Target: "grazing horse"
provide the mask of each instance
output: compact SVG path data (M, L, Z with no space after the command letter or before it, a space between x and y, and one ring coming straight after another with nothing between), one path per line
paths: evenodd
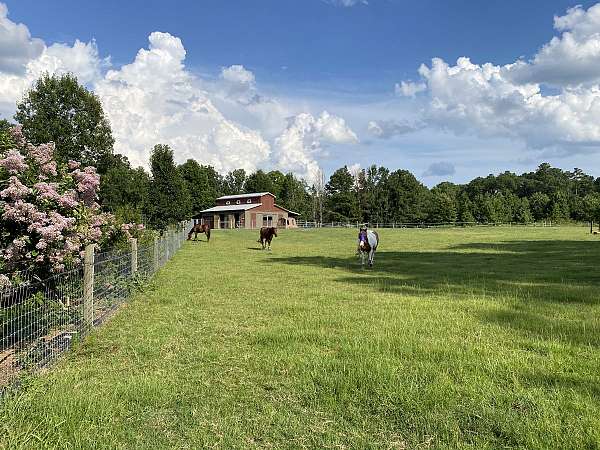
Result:
M198 233L203 233L205 234L207 238L207 242L209 242L211 233L210 230L210 225L206 224L199 224L199 223L194 225L188 234L187 240L191 240L192 236L193 233L194 235L194 240L198 239L197 238Z
M358 252L361 258L361 265L364 266L365 262L365 258L368 254L368 263L369 267L373 267L374 255L379 243L379 237L377 233L373 231L369 230L365 227L361 227L358 238Z
M267 247L271 251L271 242L273 237L277 237L277 227L262 227L260 230L260 236L258 242L262 244L263 251Z

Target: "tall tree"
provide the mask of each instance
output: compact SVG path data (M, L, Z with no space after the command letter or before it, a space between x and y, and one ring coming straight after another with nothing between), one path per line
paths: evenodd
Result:
M104 114L101 103L97 96L79 84L76 77L71 74L49 76L46 72L25 95L22 101L18 103L15 118L23 127L23 134L35 144L54 142L56 147L55 155L59 161L66 162L71 159L80 161L85 165L95 166L101 174L106 172L113 152L114 141L109 123Z
M429 209L430 195L429 190L421 183L417 180L413 174L406 170L398 170L393 172L389 176L387 186L389 193L389 198L391 215L390 219L395 222L416 223L426 222Z
M326 199L326 216L324 220L329 221L355 221L359 219L359 206L358 197L354 189L355 185L355 179L346 166L344 166L333 173L325 187Z
M179 166L179 170L186 183L187 189L191 197L191 203L192 213L196 214L202 210L213 206L217 197L221 195L221 188L223 181L221 177L212 166L204 166L192 159L188 159L185 163Z
M428 219L432 223L454 223L457 218L457 212L455 199L453 198L447 193L440 190L432 192L430 210Z
M101 178L101 182L99 194L101 204L104 209L113 212L122 222L141 222L145 221L143 215L147 203L150 184L150 178L144 169L140 167L135 169L131 168L130 164L126 157L116 154L107 171Z
M237 195L243 193L245 186L247 178L246 173L244 169L236 169L231 171L225 176L224 181L223 193L227 195Z
M170 224L189 218L191 214L191 198L185 182L180 172L175 165L173 157L173 152L168 145L162 145L158 144L153 148L150 161L151 165L152 177L149 193L149 200L147 205L150 221L157 229L164 229Z
M246 193L263 192L269 192L273 193L274 187L272 178L268 174L261 170L257 170L257 171L247 177L244 189L245 189Z

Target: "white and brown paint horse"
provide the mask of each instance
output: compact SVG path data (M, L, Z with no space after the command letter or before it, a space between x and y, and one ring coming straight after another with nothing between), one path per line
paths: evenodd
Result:
M361 227L358 238L358 253L361 259L361 265L364 266L365 262L365 258L369 257L368 258L368 263L369 267L373 267L374 255L379 243L379 237L377 232L369 230L365 227Z

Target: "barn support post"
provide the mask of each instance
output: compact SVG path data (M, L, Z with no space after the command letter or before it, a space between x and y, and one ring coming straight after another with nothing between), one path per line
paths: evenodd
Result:
M93 326L94 319L93 314L94 309L93 304L94 276L94 265L95 259L94 254L95 244L89 244L85 247L83 273L83 319L84 333L88 332Z
M131 272L132 274L136 274L138 270L138 254L137 243L137 239L133 238L130 239L131 249Z

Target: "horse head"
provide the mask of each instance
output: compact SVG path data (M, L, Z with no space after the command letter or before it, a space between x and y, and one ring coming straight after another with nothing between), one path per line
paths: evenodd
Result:
M273 236L276 237L277 237L277 229L278 228L274 227L272 229Z
M359 246L361 249L365 248L366 245L368 245L367 233L366 230L363 230L361 229L358 236L359 240Z

